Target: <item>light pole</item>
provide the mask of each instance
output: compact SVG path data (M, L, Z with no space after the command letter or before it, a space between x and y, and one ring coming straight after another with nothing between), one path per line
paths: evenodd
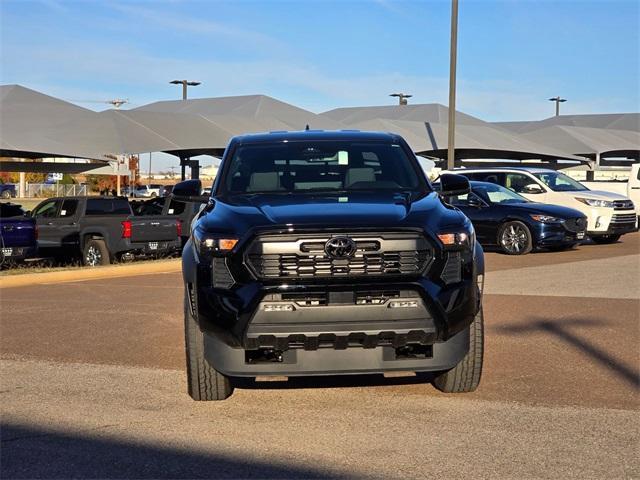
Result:
M555 116L559 116L559 104L567 101L566 99L562 98L559 96L551 98L548 100L550 101L556 102L556 111Z
M185 100L187 99L187 87L190 86L197 86L201 84L202 83L197 81L179 80L174 80L169 82L170 84L181 85L182 85L183 89L183 92L182 99Z
M447 169L452 170L455 166L455 117L456 107L455 103L456 99L456 74L457 52L457 35L458 13L458 0L452 0L451 19L450 54L450 68L448 118L448 144Z
M394 97L398 97L399 103L399 105L407 105L408 103L407 99L412 97L414 95L409 94L399 93L393 93L388 96Z
M197 86L202 83L197 81L179 80L174 80L169 82L169 84L182 85L182 99L183 101L187 100L187 90L188 86ZM185 179L185 168L187 164L190 164L190 158L180 158L181 174L181 180L184 181Z

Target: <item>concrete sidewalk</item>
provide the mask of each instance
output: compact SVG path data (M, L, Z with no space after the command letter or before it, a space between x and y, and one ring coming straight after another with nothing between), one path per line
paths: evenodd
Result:
M0 289L9 288L48 284L53 284L110 278L124 277L157 273L171 273L181 271L181 263L180 259L171 259L169 260L163 260L129 264L98 267L71 268L67 270L51 272L0 276Z

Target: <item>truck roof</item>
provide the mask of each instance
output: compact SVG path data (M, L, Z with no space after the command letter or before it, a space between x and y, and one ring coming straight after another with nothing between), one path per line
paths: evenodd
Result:
M401 138L399 135L391 133L353 130L306 130L302 131L276 131L264 133L248 134L234 137L230 143L254 144L263 143L274 143L287 141L369 141L398 142Z

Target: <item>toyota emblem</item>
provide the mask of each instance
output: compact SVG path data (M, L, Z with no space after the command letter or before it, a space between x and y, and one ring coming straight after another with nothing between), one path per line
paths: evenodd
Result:
M356 245L355 241L348 237L335 237L328 240L325 245L325 251L328 256L332 258L337 259L348 258L354 255L356 251Z

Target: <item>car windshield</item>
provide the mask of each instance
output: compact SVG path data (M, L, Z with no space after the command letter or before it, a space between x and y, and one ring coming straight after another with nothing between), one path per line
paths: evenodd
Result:
M401 146L397 144L378 142L321 141L313 142L293 142L266 144L244 145L236 149L227 167L224 187L227 192L237 194L273 193L277 194L323 192L374 191L385 191L418 193L428 188L428 184L419 175L417 169Z
M472 191L486 202L490 204L504 204L525 203L529 201L527 199L512 191L499 185L487 183L480 184L472 184Z
M588 188L564 174L559 172L543 172L541 173L534 173L534 176L539 179L552 190L560 192L569 191L586 191Z

